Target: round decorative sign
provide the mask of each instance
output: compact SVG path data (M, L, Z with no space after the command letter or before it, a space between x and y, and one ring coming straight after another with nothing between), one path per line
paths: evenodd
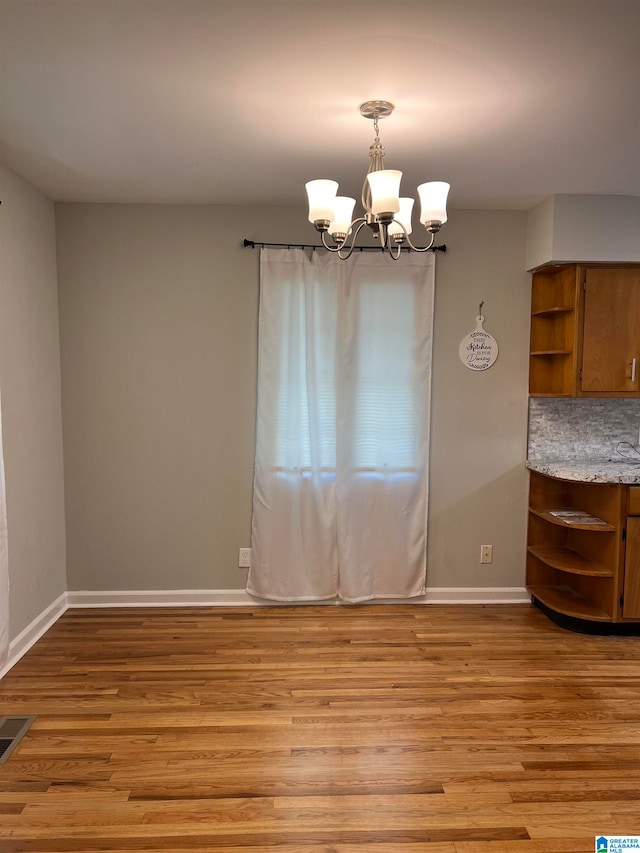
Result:
M490 368L498 358L498 342L488 333L483 329L484 318L481 313L476 318L476 329L463 339L459 348L459 356L463 364L471 370L480 371Z

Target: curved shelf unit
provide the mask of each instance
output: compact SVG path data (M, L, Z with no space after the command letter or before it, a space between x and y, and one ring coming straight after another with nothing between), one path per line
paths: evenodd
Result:
M539 472L530 471L530 498L527 551L527 587L535 604L562 626L588 633L614 633L620 625L631 623L624 618L621 579L625 554L624 521L628 503L626 487L620 484L608 484L559 479Z

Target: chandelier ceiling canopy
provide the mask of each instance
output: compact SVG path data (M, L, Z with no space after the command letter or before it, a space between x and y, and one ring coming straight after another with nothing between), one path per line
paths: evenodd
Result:
M309 219L321 235L323 247L346 260L353 252L360 230L367 224L380 241L380 247L394 259L398 258L403 247L419 252L427 251L432 247L436 234L447 220L446 203L450 185L441 181L422 183L417 189L421 207L420 221L431 235L429 245L422 247L415 246L411 239L414 198L399 196L402 172L384 168L385 149L379 138L379 120L392 114L395 105L385 100L371 100L359 106L362 116L373 121L375 137L370 149L370 166L363 185L361 198L364 214L352 220L355 199L337 195L338 185L337 181L324 179L312 180L305 185L309 202Z

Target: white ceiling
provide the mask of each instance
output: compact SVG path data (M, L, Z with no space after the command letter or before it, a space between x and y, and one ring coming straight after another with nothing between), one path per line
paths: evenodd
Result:
M128 202L305 204L304 181L322 176L340 180L340 192L359 196L373 134L372 123L359 115L358 104L373 97L394 101L397 111L380 125L387 167L403 169L403 192L411 195L422 180L449 180L451 207L527 209L547 195L562 193L640 195L640 99L640 0L386 0L351 0L323 3L318 0L0 0L1 98L1 142L4 162L55 200Z

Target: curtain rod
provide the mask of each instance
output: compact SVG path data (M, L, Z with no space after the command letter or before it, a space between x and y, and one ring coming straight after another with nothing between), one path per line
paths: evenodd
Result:
M265 247L312 249L313 250L326 248L321 245L290 243L275 243L254 241L245 238L242 245L246 248ZM381 252L383 251L380 247L372 246L355 247L354 252L373 251ZM446 253L447 249L446 244L432 246L429 251ZM408 246L401 249L407 251L411 251Z

